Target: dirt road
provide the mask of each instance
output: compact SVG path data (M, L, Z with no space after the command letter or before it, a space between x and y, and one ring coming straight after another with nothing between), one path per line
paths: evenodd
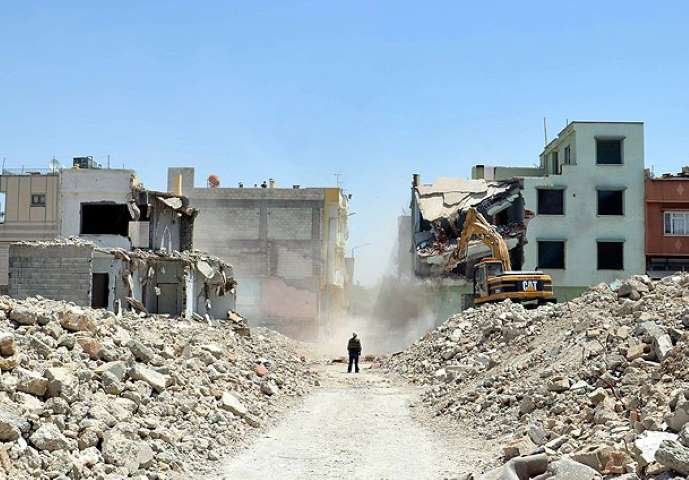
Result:
M347 375L342 365L323 366L323 384L276 427L258 440L253 446L225 464L220 474L210 478L230 480L265 480L269 479L292 480L326 479L371 480L435 480L456 478L462 472L476 471L479 465L489 461L496 452L484 442L457 431L450 433L442 428L431 429L432 422L423 422L415 418L409 406L418 392L414 387L394 381L378 371L365 369L358 375Z

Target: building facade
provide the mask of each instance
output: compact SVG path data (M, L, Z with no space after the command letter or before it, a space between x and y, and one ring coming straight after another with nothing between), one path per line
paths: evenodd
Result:
M655 178L647 173L645 206L646 234L645 240L647 273L654 278L660 278L678 271L689 271L689 167L683 167L682 171L676 175L668 174Z
M3 170L0 176L0 291L6 291L8 283L8 257L9 245L14 242L25 240L46 240L53 239L58 233L58 221L59 217L58 202L59 179L58 172L39 169Z
M348 199L340 188L277 188L273 182L264 182L263 187L245 188L195 188L194 183L194 169L186 167L168 169L168 189L188 197L194 207L200 210L194 229L194 245L232 264L239 284L237 308L254 325L270 327L296 338L312 338L327 334L328 329L344 310L347 269L345 259Z
M524 202L528 223L523 268L541 270L553 276L556 296L561 299L571 298L590 286L602 282L609 282L645 272L644 239L644 127L642 122L571 122L543 149L538 168L476 166L472 171L473 177L496 181L501 178L522 177Z

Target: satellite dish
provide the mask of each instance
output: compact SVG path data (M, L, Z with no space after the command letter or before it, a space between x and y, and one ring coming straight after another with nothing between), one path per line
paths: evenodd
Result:
M207 181L210 188L217 188L220 184L220 178L215 175L209 175Z
M49 162L49 169L53 172L55 172L61 169L63 167L62 166L59 161L54 158Z

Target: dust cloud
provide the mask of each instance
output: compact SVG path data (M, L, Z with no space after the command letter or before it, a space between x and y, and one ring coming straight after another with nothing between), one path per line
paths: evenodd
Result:
M356 285L352 287L349 312L340 318L336 319L318 349L321 354L332 356L346 355L346 344L354 331L362 339L363 355L389 353L403 349L419 338L436 325L436 315L433 308L434 303L432 290L422 283L407 279L389 276L382 278L376 287L368 288Z

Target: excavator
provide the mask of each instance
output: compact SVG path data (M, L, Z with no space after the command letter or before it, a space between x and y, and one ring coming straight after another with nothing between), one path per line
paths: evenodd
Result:
M484 258L474 265L472 272L467 272L467 276L471 275L473 282L473 292L465 302L474 305L478 305L490 302L498 302L509 298L510 301L537 305L556 301L553 295L552 280L551 276L538 271L512 271L508 247L497 229L486 220L481 213L471 206L467 210L463 228L456 247L446 265L446 271L452 271L466 254L469 243L473 238L477 238L491 250L491 257Z

